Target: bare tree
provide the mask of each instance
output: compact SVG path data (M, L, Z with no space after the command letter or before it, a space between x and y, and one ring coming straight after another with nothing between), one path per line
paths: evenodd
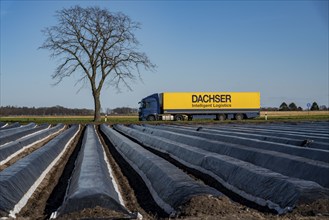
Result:
M57 80L55 84L60 83L65 77L69 77L74 73L81 73L76 83L90 83L91 88L94 101L94 121L100 121L101 117L100 112L101 108L100 97L104 82L119 89L122 84L131 90L127 80L135 79L138 75L140 78L140 68L143 67L147 70L154 70L155 66L149 59L146 54L138 51L139 42L134 33L138 29L140 29L140 24L131 20L128 16L122 13L112 13L105 9L94 7L83 8L79 6L60 10L55 13L59 23L55 26L49 27L43 30L46 40L40 48L51 50L51 57L58 58L60 63L51 77Z

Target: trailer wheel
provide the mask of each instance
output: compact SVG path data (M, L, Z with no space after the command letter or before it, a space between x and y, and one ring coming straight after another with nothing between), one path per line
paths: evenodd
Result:
M147 117L147 121L155 121L155 119L156 119L154 115L150 115Z
M239 114L241 113L237 114L236 113L235 118L237 120L243 120L244 117L243 114Z
M226 115L224 114L218 114L217 116L217 120L222 121L226 120Z
M175 121L183 121L184 119L183 115L175 115Z

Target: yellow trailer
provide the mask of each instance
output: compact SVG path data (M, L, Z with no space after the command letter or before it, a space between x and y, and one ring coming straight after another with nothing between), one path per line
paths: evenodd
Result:
M260 110L260 92L165 92L167 93L154 94L142 99L139 111L139 116L140 120L178 120L191 119L194 117L206 116L215 118L219 120L232 119L240 120L246 118L254 118L259 116Z

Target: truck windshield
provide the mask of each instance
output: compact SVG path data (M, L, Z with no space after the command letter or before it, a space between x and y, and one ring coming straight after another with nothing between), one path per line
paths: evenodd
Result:
M139 106L140 109L145 108L145 103L146 102L142 101L138 103L140 104L140 108Z

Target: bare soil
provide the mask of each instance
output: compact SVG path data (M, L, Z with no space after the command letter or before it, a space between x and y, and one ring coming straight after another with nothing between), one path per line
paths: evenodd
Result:
M129 165L127 164L122 165L123 161L121 157L114 149L114 148L107 138L103 138L102 132L98 129L98 134L103 145L105 149L106 154L108 158L116 180L118 184L119 190L126 206L128 210L134 213L136 212L140 213L143 217L143 219L156 219L154 213L147 211L142 207L146 207L144 204L140 205L141 199L144 203L150 200L148 195L141 192L143 187L139 182L140 180L133 175L131 170L129 170ZM135 192L134 187L135 189L137 185L138 189L138 192ZM117 162L121 162L121 167L120 166ZM133 187L131 183L132 183L133 181ZM121 168L122 166L124 170ZM115 153L115 155L112 154Z
M219 197L207 196L197 196L192 198L186 203L179 207L180 214L177 219L232 219L264 219L261 213L257 211L249 209L239 204L233 202L224 196Z
M320 199L308 204L301 204L296 207L292 212L293 213L288 213L285 217L288 219L329 219L329 200L325 199Z
M138 212L142 214L145 219L150 218L149 214L143 209L142 209L138 203L135 193L131 186L130 187L129 182L125 176L124 176L120 167L116 162L113 157L109 150L107 145L98 129L97 128L97 132L100 139L104 148L106 155L108 159L114 175L115 181L117 182L120 193L123 198L125 205L125 206L129 211L134 212Z
M267 219L288 220L311 219L316 220L329 219L329 200L319 200L307 205L305 204L299 206L290 213L283 215L278 215L266 213L263 213L231 201L226 197L219 197L201 196L197 196L199 197L194 197L189 201L180 207L180 216L177 217L177 219L222 219L226 220L247 219L253 220L254 219Z
M61 216L61 217L55 219L61 220L74 219L122 219L129 218L129 216L126 216L122 213L107 209L101 208L103 207L96 206L95 208L91 209L90 208L82 210L83 211L77 212L76 212Z
M268 219L273 220L322 220L329 219L329 215L328 211L329 207L329 201L320 200L308 205L302 205L293 210L293 212L285 215L281 215L265 214L253 209L248 208L237 203L233 202L226 197L198 196L193 198L178 208L179 213L176 217L160 218L151 215L143 216L143 219L179 219L202 220L215 220L219 219L228 220L264 220ZM62 216L56 219L64 220L69 219L124 219L129 217L117 212L99 207L96 207L92 209L85 209L81 211ZM17 219L36 219L33 217L21 217Z

